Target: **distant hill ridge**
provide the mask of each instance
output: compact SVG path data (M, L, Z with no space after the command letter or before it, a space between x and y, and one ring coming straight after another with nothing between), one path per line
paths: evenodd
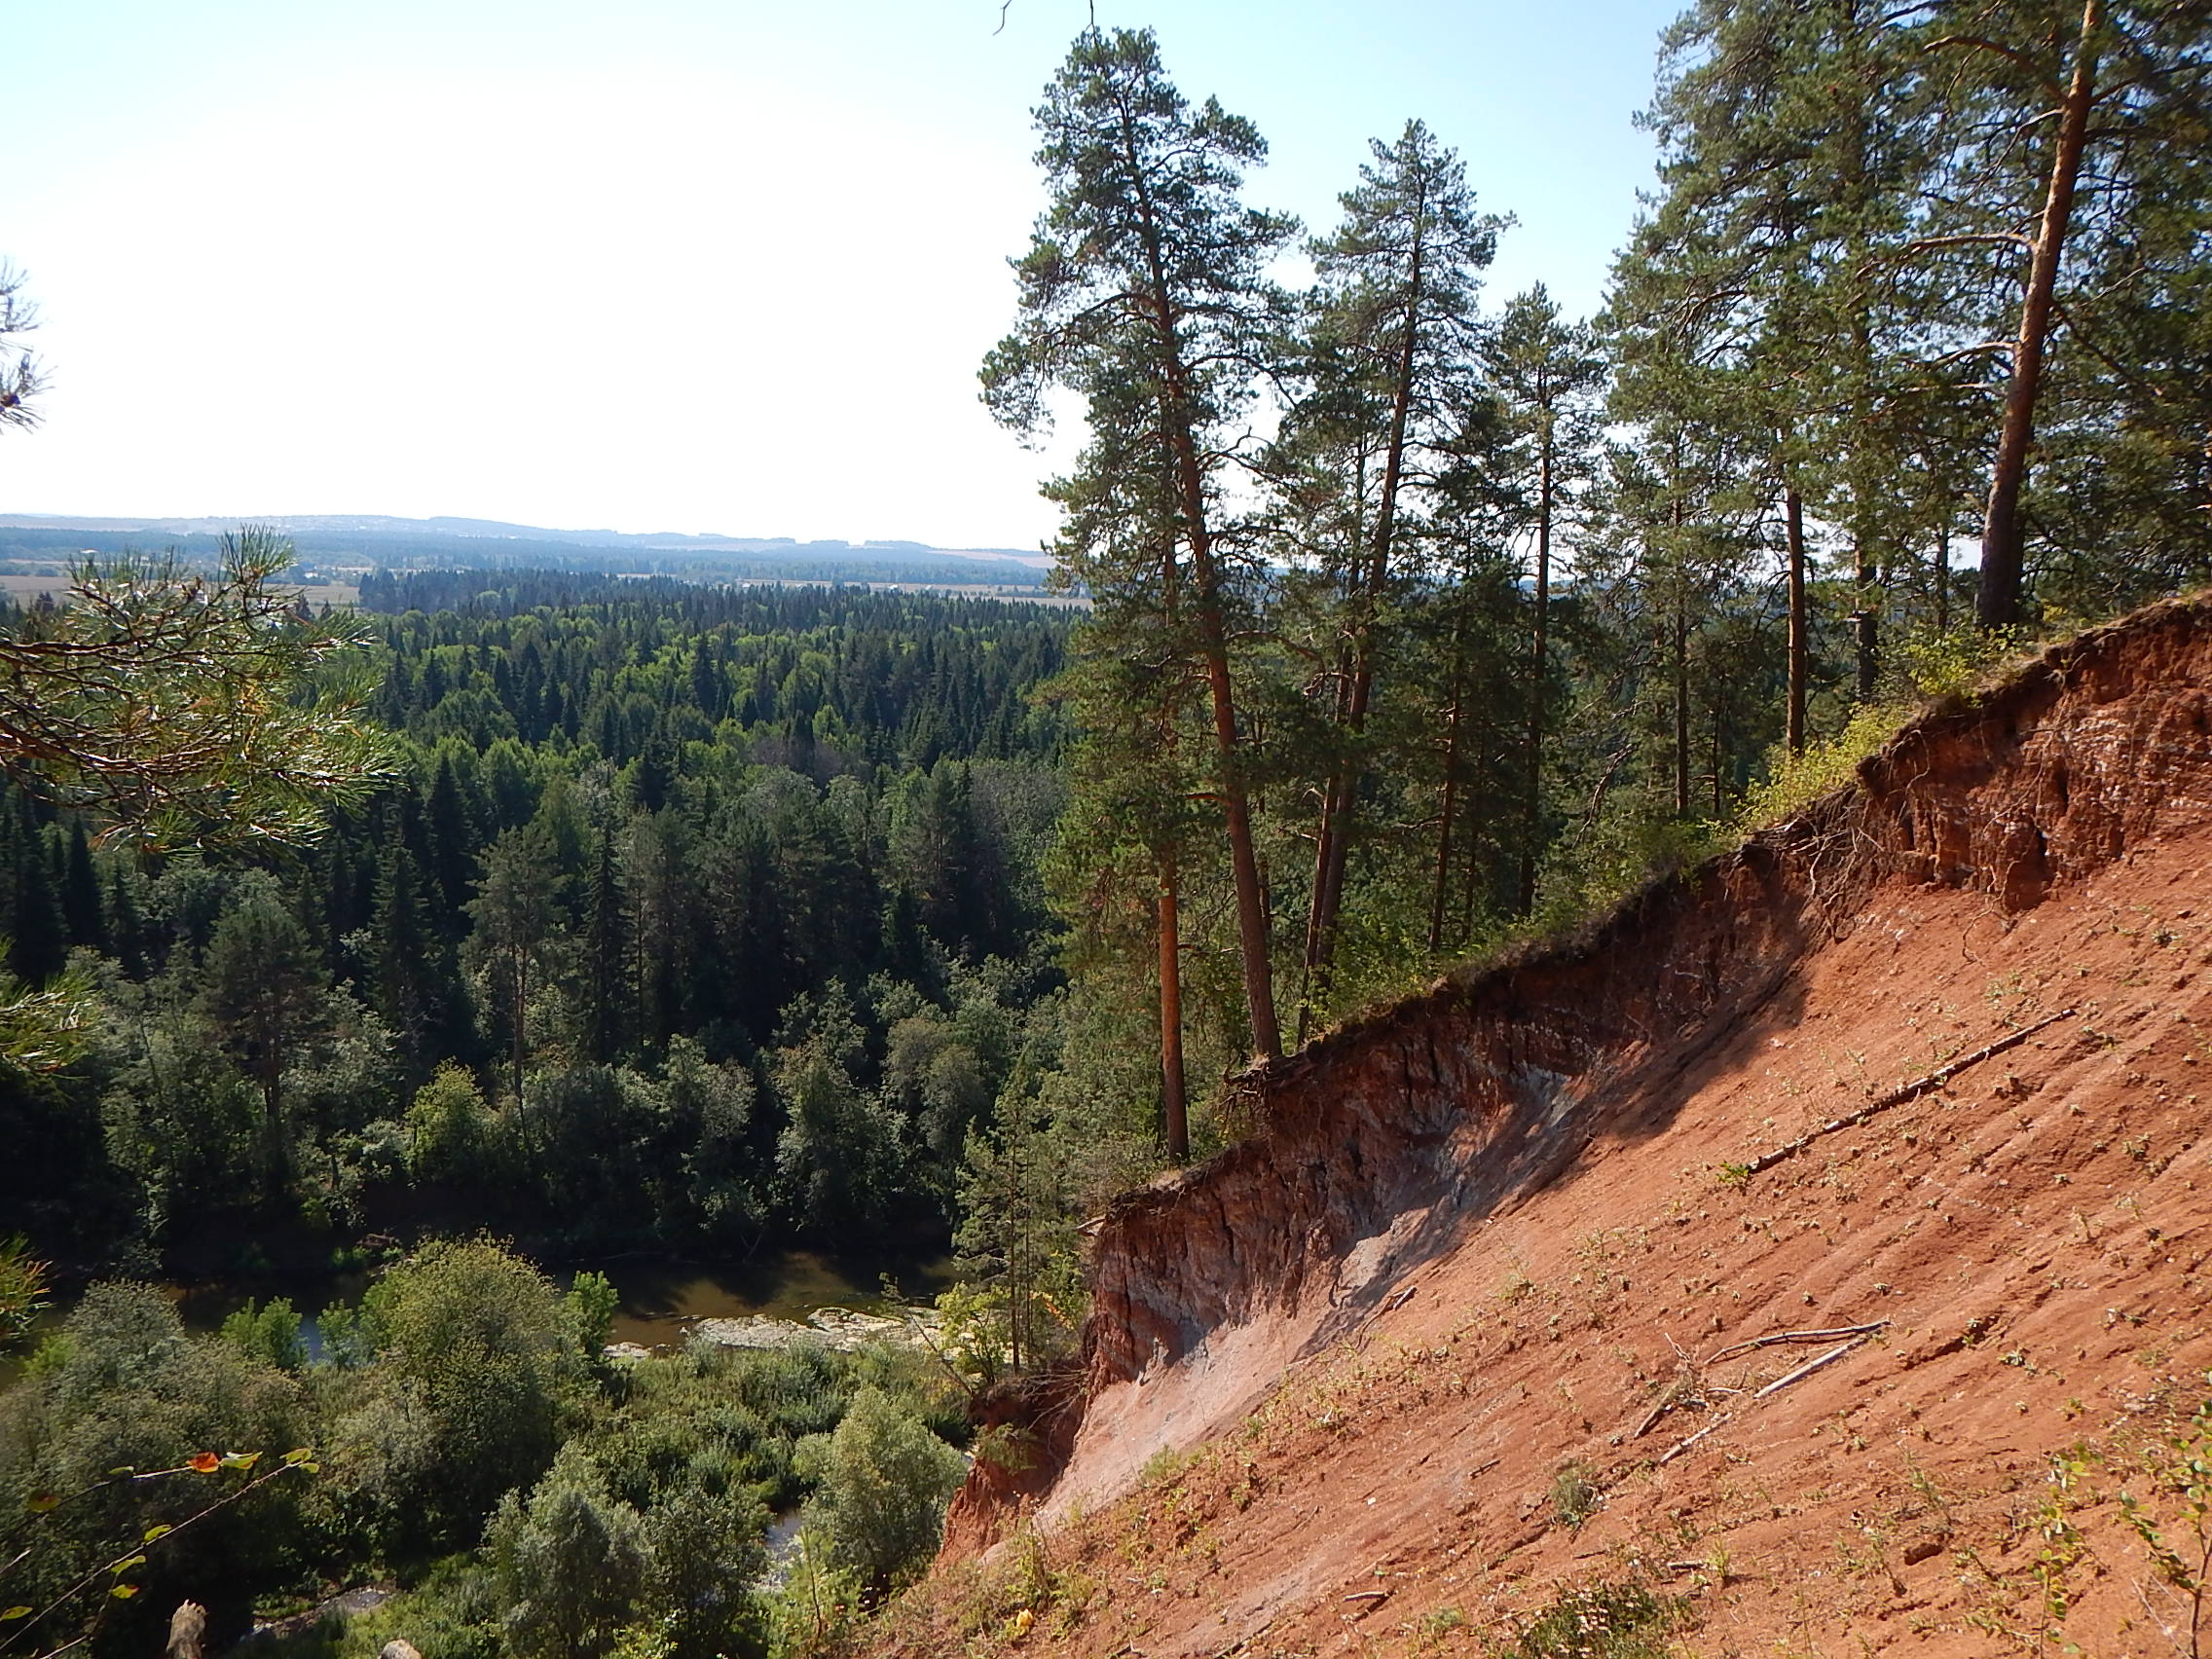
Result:
M342 561L392 569L555 567L677 575L699 579L731 576L775 579L838 579L1036 587L1043 581L1045 562L1039 554L1004 549L943 549L909 540L843 541L675 533L625 534L609 530L559 530L451 516L424 519L337 514L215 517L103 517L0 513L0 558L47 558L87 549L109 553L155 538L194 553L212 546L214 538L245 522L268 525L293 537L307 563Z

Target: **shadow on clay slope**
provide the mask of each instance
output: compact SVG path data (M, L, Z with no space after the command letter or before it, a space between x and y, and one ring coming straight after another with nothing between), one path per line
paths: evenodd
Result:
M1400 1285L1598 1152L1663 1136L1684 1102L1744 1068L1798 1021L1808 962L1860 927L1875 894L1903 884L1977 895L2000 923L2157 837L2212 821L2212 603L2170 601L2044 652L1977 704L1930 712L1861 766L1857 784L1698 869L1653 884L1579 939L1460 975L1240 1080L1254 1133L1208 1162L1116 1201L1098 1234L1080 1365L999 1395L988 1415L1033 1428L1040 1457L1018 1473L978 1465L948 1522L948 1559L985 1547L1018 1511L1038 1506L1048 1518L1122 1492L1158 1451L1193 1445L1236 1420L1291 1367L1372 1319Z

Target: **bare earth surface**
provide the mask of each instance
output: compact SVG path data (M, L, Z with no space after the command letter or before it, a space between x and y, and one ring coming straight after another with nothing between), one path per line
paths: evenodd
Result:
M2187 1456L2212 1455L2192 1416L2212 1392L2212 753L2204 736L2212 624L2176 607L2050 689L1980 718L2006 725L1946 799L2008 846L2031 819L2040 879L2027 886L1986 855L1969 877L1903 857L1932 836L1899 830L1837 907L1811 854L1788 879L1717 878L1692 905L1645 921L1646 962L1616 933L1600 967L1528 970L1489 997L1538 1024L1569 1017L1582 972L1593 1020L1632 1034L1567 1060L1495 1050L1511 1019L1442 1027L1429 1078L1380 1082L1414 1029L1346 1040L1277 1092L1319 1130L1272 1130L1273 1162L1198 1171L1119 1213L1100 1242L1100 1306L1080 1404L1038 1429L1040 1466L1020 1479L972 1481L937 1573L873 1634L882 1652L1166 1655L1493 1652L1566 1590L1637 1586L1670 1613L1675 1650L1693 1654L2082 1651L2100 1656L2190 1654L2210 1522L2189 1506ZM1852 833L1895 822L1921 764L1974 749L1957 728L1872 775ZM1756 1173L1754 1161L2002 1039L2033 1034ZM1467 1122L1406 1131L1399 1152L1330 1127L1456 1104ZM1691 960L1708 964L1694 1020L1654 1017ZM1770 900L1802 923L1733 934L1713 916ZM1222 1288L1200 1318L1174 1322L1199 1283ZM1320 1168L1303 1198L1295 1149Z

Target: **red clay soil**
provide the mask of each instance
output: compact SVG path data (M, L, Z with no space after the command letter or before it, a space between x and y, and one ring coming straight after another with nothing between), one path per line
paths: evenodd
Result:
M870 1635L882 1653L1030 1652L1101 1656L1493 1652L1561 1597L1631 1587L1611 1604L1662 1611L1677 1652L1986 1654L2068 1641L2096 1656L2188 1654L2212 1521L2190 1516L2188 1455L2212 1457L2196 1410L2212 1392L2212 604L2169 603L2050 652L1976 707L1927 717L1861 768L1859 785L1687 878L1654 887L1582 942L1457 979L1249 1079L1255 1134L1208 1164L1121 1201L1099 1234L1082 1370L1001 1406L1031 1428L1027 1470L980 1465L956 1503L940 1567ZM1546 1651L1659 1652L1580 1641Z

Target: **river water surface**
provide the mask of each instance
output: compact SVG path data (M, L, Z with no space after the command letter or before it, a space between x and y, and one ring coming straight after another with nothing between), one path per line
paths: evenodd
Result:
M902 1299L927 1299L950 1281L949 1261L908 1263L892 1274L899 1297L887 1294L881 1272L837 1263L812 1251L763 1252L746 1262L716 1264L645 1256L577 1264L549 1272L564 1286L581 1270L603 1273L613 1285L620 1299L610 1340L659 1349L680 1347L698 1319L759 1316L802 1322L820 1308L841 1308L864 1312L890 1312ZM308 1276L245 1276L161 1288L176 1303L188 1330L210 1333L247 1302L286 1298L303 1316L303 1332L313 1355L319 1356L320 1341L314 1318L324 1308L356 1305L372 1278L358 1271ZM60 1297L40 1322L43 1327L57 1327L76 1299ZM0 1372L0 1385L13 1379Z

